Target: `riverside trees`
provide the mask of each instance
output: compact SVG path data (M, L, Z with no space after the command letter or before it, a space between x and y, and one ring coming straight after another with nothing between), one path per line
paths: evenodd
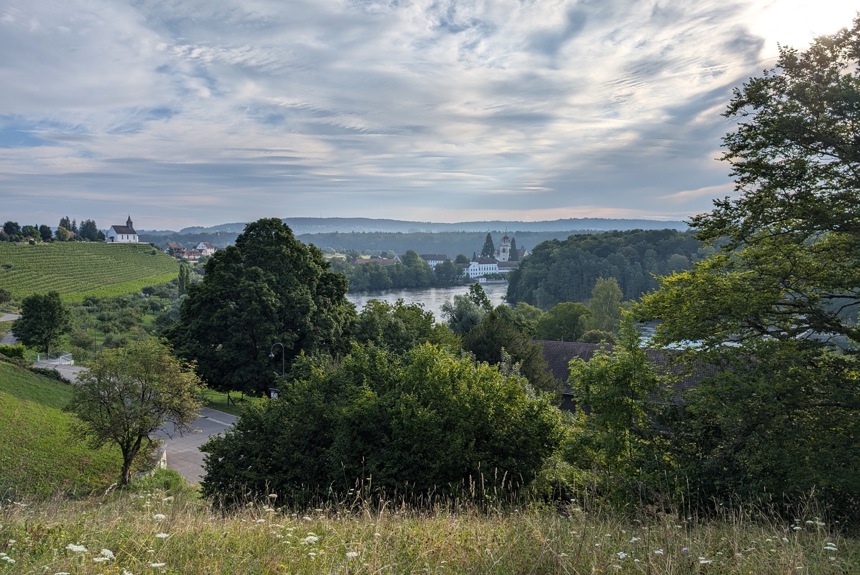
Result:
M249 224L233 246L217 252L207 263L202 281L188 286L177 324L167 332L168 339L180 356L196 363L198 373L213 389L261 392L273 385L280 362L269 358L273 344L281 344L288 363L303 352L338 352L346 349L346 330L354 318L355 310L345 297L347 286L346 278L330 270L320 251L295 239L290 228L279 219L269 218Z

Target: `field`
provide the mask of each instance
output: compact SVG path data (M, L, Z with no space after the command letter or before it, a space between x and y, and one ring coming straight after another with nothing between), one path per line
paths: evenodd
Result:
M34 293L42 293L53 290L59 292L65 303L79 302L88 296L107 298L139 292L143 287L166 283L178 277L179 264L175 259L146 244L117 244L78 242L56 242L48 244L17 244L0 242L0 287L10 292L15 300L20 300Z
M392 502L378 506L346 505L302 511L278 510L266 505L250 505L241 510L224 514L187 491L153 490L138 482L130 491L114 492L86 501L14 502L0 509L0 573L72 573L85 575L110 573L311 574L557 574L748 575L788 574L855 575L860 567L860 543L812 516L802 516L798 526L760 519L740 511L709 521L657 513L630 520L613 513L586 512L572 504L568 509L535 508L486 511L464 504L416 512Z
M12 494L23 497L50 497L58 495L86 495L94 491L103 490L118 478L121 459L118 450L110 449L92 450L72 436L70 427L74 417L62 411L71 396L70 386L7 363L0 363L0 500Z

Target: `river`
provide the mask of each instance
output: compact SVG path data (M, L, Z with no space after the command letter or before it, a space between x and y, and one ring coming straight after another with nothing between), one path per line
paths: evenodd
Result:
M432 312L438 323L443 321L441 309L444 303L452 300L455 295L467 294L469 290L469 285L440 288L429 288L406 290L388 290L380 292L371 292L352 294L347 294L347 298L360 311L369 300L377 299L393 304L400 298L407 304L415 303L422 304L425 309ZM508 284L504 282L484 283L481 286L494 307L504 302Z

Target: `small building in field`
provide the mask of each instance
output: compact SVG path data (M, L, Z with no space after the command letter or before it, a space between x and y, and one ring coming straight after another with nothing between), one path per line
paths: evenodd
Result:
M420 254L420 256L430 267L435 269L436 266L448 260L447 255L441 254Z
M119 225L112 225L106 235L106 242L111 243L138 243L139 239L137 234L133 227L133 223L129 215L125 226Z

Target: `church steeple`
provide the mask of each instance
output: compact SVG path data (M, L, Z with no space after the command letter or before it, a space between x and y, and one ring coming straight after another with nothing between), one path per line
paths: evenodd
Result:
M129 214L126 222L126 226L133 229L133 223Z

